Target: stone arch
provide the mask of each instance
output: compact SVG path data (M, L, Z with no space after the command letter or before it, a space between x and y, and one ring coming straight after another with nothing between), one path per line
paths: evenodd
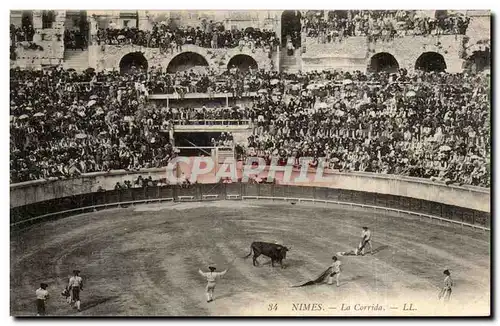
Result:
M148 62L143 53L141 52L132 52L127 54L122 57L119 64L121 74L126 73L133 72L137 70L147 70L148 66Z
M183 52L173 57L170 61L167 66L167 72L171 73L188 70L197 67L208 67L209 64L206 58L202 55L196 52L188 51L190 52Z
M385 71L390 73L395 72L399 69L399 64L395 57L391 54L386 52L381 52L372 56L369 63L368 68L368 72L380 72Z
M429 72L430 71L434 71L441 72L447 69L446 61L442 55L436 52L425 52L420 55L416 61L415 66L415 70L421 70Z
M250 55L242 54L237 54L230 59L227 65L227 68L230 69L234 67L236 67L241 70L247 70L250 68L254 69L258 69L258 64L256 60L252 57Z
M281 43L283 47L286 46L287 36L295 35L295 37L292 37L292 42L294 43L294 47L297 48L301 46L301 12L297 10L284 10L281 15Z
M470 71L474 73L482 72L482 71L491 69L491 55L490 50L491 49L487 48L485 50L481 51L474 51L472 55L468 57L465 63L465 69Z

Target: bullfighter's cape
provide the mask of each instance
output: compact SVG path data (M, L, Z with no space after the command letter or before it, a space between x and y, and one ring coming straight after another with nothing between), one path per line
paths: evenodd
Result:
M324 272L319 275L316 279L312 280L296 285L292 286L293 287L300 287L309 285L318 284L322 283L328 277L331 272L331 267L328 267Z

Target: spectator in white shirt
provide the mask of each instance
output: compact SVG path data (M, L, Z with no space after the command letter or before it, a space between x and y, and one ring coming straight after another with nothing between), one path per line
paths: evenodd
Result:
M37 301L36 299L37 305L37 316L42 316L46 314L46 301L49 297L49 293L47 290L48 285L45 283L41 283L40 286L41 287L36 290L36 295Z

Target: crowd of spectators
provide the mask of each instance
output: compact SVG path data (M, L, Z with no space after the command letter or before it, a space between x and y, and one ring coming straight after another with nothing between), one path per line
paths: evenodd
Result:
M263 87L262 71L254 70L245 71L235 68L229 69L222 74L218 74L211 70L205 70L198 71L194 69L173 73L168 73L160 69L152 68L149 72L149 76L147 84L148 90L153 94L171 94L176 93L179 97L183 97L186 93L207 93L209 98L218 93L227 93L239 97L259 91Z
M250 114L254 127L253 135L249 139L247 155L264 157L267 162L279 157L283 163L289 157L295 157L298 166L300 157L314 157L313 166L319 164L319 158L325 158L325 167L346 171L361 171L404 175L441 180L450 183L488 186L490 182L490 120L489 76L477 75L418 72L410 75L404 69L395 74L382 73L367 75L360 73L333 73L323 72L282 76L274 87L279 91L270 90L255 100Z
M16 26L12 23L10 26L10 35L11 45L16 43L19 42L23 42L27 41L29 42L33 41L33 37L35 33L35 31L32 25L30 24L28 25Z
M16 53L16 49L20 43L27 48L37 49L40 47L32 42L35 31L31 24L24 24L21 26L16 26L12 24L10 26L10 60L16 60L17 56Z
M65 49L81 49L82 51L86 49L88 45L87 32L84 30L70 30L66 29L64 35L64 43Z
M69 177L88 172L164 166L176 152L168 141L168 132L174 124L220 123L212 120L250 120L253 130L247 144L239 144L244 156L261 156L269 162L274 158L295 157L298 166L300 157L314 157L313 166L325 157L325 167L345 171L363 171L438 179L450 183L490 186L489 76L416 71L410 75L404 68L396 73L327 72L291 73L256 70L227 72L220 76L214 73L207 74L206 78L226 78L236 84L243 80L254 84L253 102L246 106L210 108L172 107L146 100L149 89L156 82L152 73L140 72L122 75L115 71L95 73L91 68L82 74L58 68L46 71L11 70L11 182L54 177ZM232 135L225 135L212 143L228 145L232 140Z
M435 16L430 17L415 10L352 10L350 11L331 11L327 13L327 18L321 11L314 15L306 15L303 19L302 24L303 30L308 37L316 37L320 43L334 42L350 36L367 36L374 40L388 40L397 37L423 35L464 35L469 23L469 18L459 14L450 14L437 10Z
M143 110L146 103L146 98L140 85L141 75L137 75L136 80L132 75L124 76L116 72L104 73L95 73L90 69L81 74L59 68L35 71L30 70L10 69L10 81L11 183L37 179L64 178L75 176L85 172L108 171L114 169L135 169L164 166L174 154L168 136L163 135L160 127L161 121L153 121L156 112Z
M258 48L270 51L280 43L274 31L262 30L255 28L238 29L226 30L223 24L218 22L203 22L200 26L194 27L173 27L165 22L158 23L154 23L151 30L141 30L135 27L130 27L118 28L112 23L106 28L100 28L97 33L96 40L97 44L133 44L146 47L155 48L159 48L163 51L167 52L182 51L182 46L186 44L192 44L207 48L234 48L239 47L241 51L245 47L254 50Z

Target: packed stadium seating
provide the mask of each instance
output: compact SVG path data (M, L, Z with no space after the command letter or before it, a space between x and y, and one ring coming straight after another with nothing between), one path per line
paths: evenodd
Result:
M174 75L158 74L148 80L148 74L143 72L121 75L117 72L97 73L90 69L82 73L64 70L60 67L42 71L11 69L11 182L54 177L70 177L81 173L122 168L133 169L164 166L175 153L164 132L175 123L189 124L191 120L232 119L250 119L253 129L243 156L261 156L270 161L272 157L326 157L329 167L345 171L361 171L408 175L426 178L436 178L452 183L489 186L489 161L490 153L489 130L489 77L482 75L417 72L411 74L402 69L396 73L320 72L291 74L268 71L229 71L221 75L214 73L198 77L194 72ZM198 78L207 81L225 78L225 90L231 90L239 97L248 89L257 91L249 107L206 109L161 107L148 101L147 94L155 89L155 83L170 83L182 85L182 79Z

